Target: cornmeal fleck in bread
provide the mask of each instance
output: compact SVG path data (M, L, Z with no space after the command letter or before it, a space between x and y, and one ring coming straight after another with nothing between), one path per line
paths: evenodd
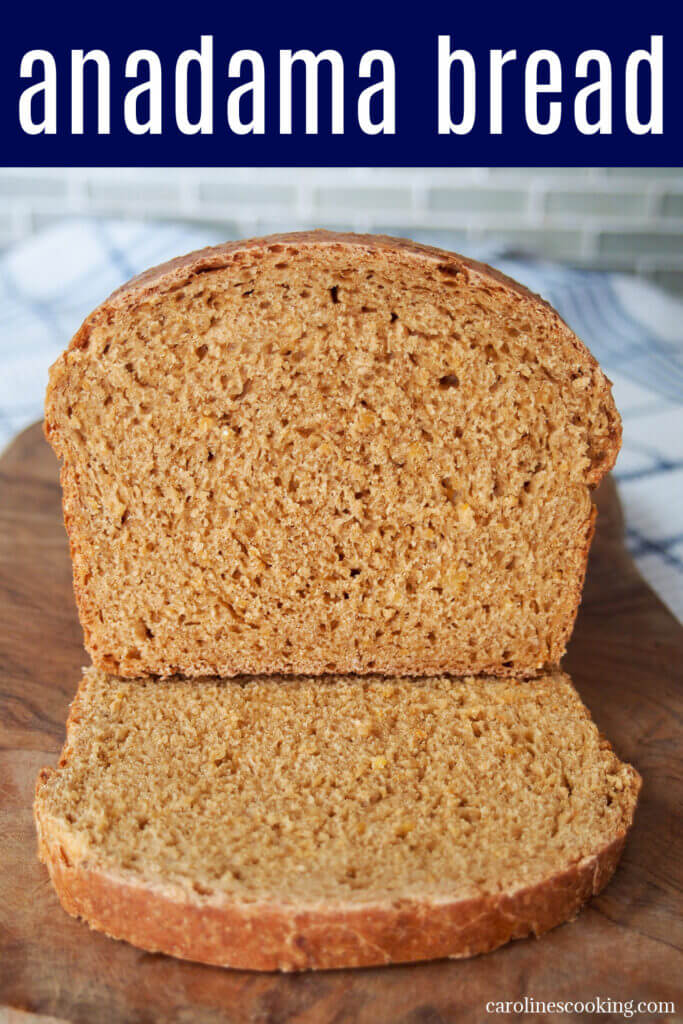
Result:
M91 668L85 675L72 709L66 743L58 768L40 773L35 807L41 851L65 908L113 936L190 959L258 969L346 966L478 953L532 932L538 934L574 915L585 900L609 880L633 817L640 781L636 771L620 762L596 728L566 675L559 672L533 680L354 677L172 681L115 679Z
M621 428L607 381L588 351L548 305L496 272L451 254L390 239L313 233L237 243L183 258L131 282L91 315L52 370L46 405L46 434L63 461L64 514L71 544L76 595L88 651L97 666L122 675L233 675L246 672L479 673L529 675L561 659L578 607L593 523L590 490L614 463Z

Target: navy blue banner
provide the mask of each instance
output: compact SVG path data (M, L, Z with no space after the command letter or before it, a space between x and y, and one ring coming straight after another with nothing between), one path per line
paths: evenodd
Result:
M354 1L338 5L239 3L180 5L14 5L0 39L0 123L3 166L677 166L683 164L683 39L681 3L618 4L601 2L500 4L488 3L361 4Z

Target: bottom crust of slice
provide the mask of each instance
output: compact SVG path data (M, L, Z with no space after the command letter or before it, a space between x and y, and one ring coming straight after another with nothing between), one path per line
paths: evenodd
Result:
M94 929L148 951L212 965L259 971L293 971L363 967L446 958L463 958L489 952L511 940L541 934L575 917L586 901L603 889L614 873L626 836L616 839L597 854L540 883L510 895L486 896L453 902L400 902L393 904L310 909L299 913L284 905L198 905L157 890L149 890L129 880L69 863L59 840L39 817L39 854L48 869L63 908L70 914L84 919Z

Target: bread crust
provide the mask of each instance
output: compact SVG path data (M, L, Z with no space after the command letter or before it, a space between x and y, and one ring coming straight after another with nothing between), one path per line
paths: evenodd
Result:
M91 928L144 949L212 965L262 971L294 971L372 966L447 958L463 958L493 950L511 940L541 934L574 917L590 897L601 891L613 874L621 854L627 829L596 853L530 887L508 894L487 894L454 901L402 900L390 904L314 906L302 911L282 904L242 904L221 900L194 901L168 887L150 888L128 877L108 873L71 858L66 835L62 837L56 823L43 819L38 806L36 810L40 858L46 865L63 908L73 916L85 919ZM48 769L39 778L38 789L50 774Z

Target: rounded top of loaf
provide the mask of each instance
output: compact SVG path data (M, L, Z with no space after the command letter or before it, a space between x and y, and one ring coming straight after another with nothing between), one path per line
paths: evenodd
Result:
M380 261L388 270L414 264L416 271L434 271L438 281L456 281L465 288L485 289L513 315L523 310L526 317L542 322L550 343L571 350L571 360L582 366L590 381L590 388L598 397L608 424L607 434L599 437L599 450L593 459L587 483L594 487L614 465L621 443L622 430L620 418L611 394L611 383L589 350L548 302L525 286L492 267L456 253L397 237L312 230L233 241L191 252L144 271L119 287L88 316L73 337L66 351L52 368L48 393L71 352L88 348L91 332L100 325L112 323L118 314L129 314L148 299L175 291L199 275L224 271L232 266L241 271L277 254L286 259L309 254L324 258L326 253L350 252L359 266ZM47 413L46 432L52 443L58 442L56 427Z
M230 241L191 252L150 268L135 276L115 290L85 321L83 327L101 310L138 300L151 292L163 292L177 286L195 275L223 269L231 264L258 260L260 256L273 253L298 254L305 250L346 249L354 251L360 261L372 257L384 257L388 262L415 259L433 264L445 275L454 276L462 274L466 281L477 277L510 293L511 297L524 299L549 311L569 330L552 306L539 295L495 268L457 253L398 237L317 229L306 231L282 233L248 239ZM72 344L77 343L80 331L74 337Z

